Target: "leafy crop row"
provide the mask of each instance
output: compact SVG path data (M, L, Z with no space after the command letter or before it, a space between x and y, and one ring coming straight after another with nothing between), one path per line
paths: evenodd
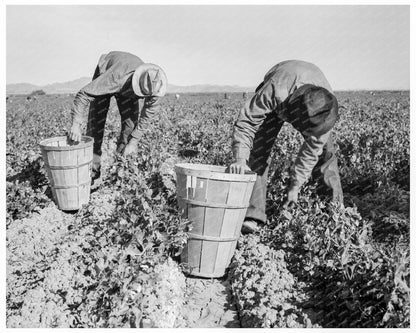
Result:
M17 261L8 260L11 269L8 278L8 326L15 327L134 327L145 326L162 327L175 325L183 301L184 287L184 278L177 264L168 258L178 253L186 240L186 232L189 222L180 218L177 210L172 173L173 165L160 157L150 159L154 146L146 141L141 148L140 160L136 159L111 158L107 161L112 166L108 171L103 189L93 195L90 203L76 215L69 232L64 234L62 239L54 239L42 258L36 252L32 262L24 261L24 269L15 267ZM21 231L11 235L13 229L21 230L21 220L13 220L9 227L9 249L13 254L27 247L22 243L12 246L21 236ZM51 229L42 223L43 228L39 233L31 235L31 244L42 244L42 238L48 239ZM107 135L114 135L116 128L110 125ZM14 291L17 285L24 286L19 295ZM57 221L48 219L53 231ZM112 140L105 145L113 146Z
M181 324L180 309L184 301L184 278L177 263L168 258L176 258L186 241L190 222L181 218L176 205L174 163L184 162L226 165L231 161L230 140L233 122L244 100L203 95L187 95L176 101L169 96L165 99L159 122L146 130L137 156L126 158L112 156L119 127L118 111L112 106L104 140L104 185L92 196L91 203L72 217L66 214L49 219L43 215L52 205L46 184L46 177L37 146L40 139L60 134L67 123L69 97L41 96L31 104L14 102L7 109L7 186L8 264L7 315L8 327L173 327ZM329 204L328 198L318 194L317 183L310 181L301 191L298 205L289 212L282 209L288 178L288 171L301 143L300 135L287 125L283 127L273 151L267 202L269 220L257 237L241 237L229 274L243 327L409 327L410 290L409 251L409 97L398 93L371 95L367 93L340 93L341 119L334 130L339 148L339 163L345 197L345 208ZM40 221L38 232L27 233Z
M14 104L7 103L6 167L7 176L6 180L7 198L6 204L7 208L7 226L14 220L28 216L33 212L47 206L51 201L51 195L47 188L47 177L38 146L41 139L61 135L67 124L69 116L69 103L62 103L58 96L40 96L37 100L30 103L25 103L25 96L14 97Z
M316 182L310 182L303 188L298 205L291 211L281 210L288 177L287 172L280 172L289 168L281 152L295 152L294 140L290 131L275 149L268 195L268 213L270 218L261 235L261 242L278 251L284 251L287 267L300 284L305 283L305 301L298 306L304 309L312 309L315 314L314 321L325 327L409 327L410 307L409 191L409 116L407 99L395 102L393 97L387 100L382 97L375 100L365 95L353 100L339 100L346 106L341 115L341 120L336 129L340 149L339 154L340 171L344 187L346 208L327 203L329 198L318 195Z
M313 327L319 327L319 325L313 325L307 314L297 307L302 296L298 291L296 279L286 266L284 250L274 250L266 245L259 243L260 239L257 237L247 236L240 239L238 248L231 264L229 274L232 284L232 288L239 307L242 327L270 328L277 328L288 327L292 328Z

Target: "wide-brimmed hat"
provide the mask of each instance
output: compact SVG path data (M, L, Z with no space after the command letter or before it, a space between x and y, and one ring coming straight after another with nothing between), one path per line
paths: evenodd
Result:
M319 136L328 132L339 118L338 109L338 103L335 96L325 88L309 84L305 84L294 91L292 95L289 98L287 105L289 116L289 120L295 128L302 132L302 134L307 135Z
M167 86L168 84L166 75L162 68L154 64L148 63L144 63L137 68L133 74L132 80L132 84L133 90L136 95L141 97L148 96L154 96L158 97L166 95Z

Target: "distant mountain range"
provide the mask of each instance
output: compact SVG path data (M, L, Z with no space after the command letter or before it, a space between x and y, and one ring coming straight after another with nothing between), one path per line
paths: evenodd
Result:
M48 94L64 94L75 93L91 81L91 78L83 77L76 80L66 82L54 83L42 86L35 85L28 83L6 84L6 94L28 94L36 90L42 90ZM203 85L180 86L174 85L168 85L168 93L198 93L231 92L250 92L254 91L254 87L242 87L235 85L229 86L201 84Z

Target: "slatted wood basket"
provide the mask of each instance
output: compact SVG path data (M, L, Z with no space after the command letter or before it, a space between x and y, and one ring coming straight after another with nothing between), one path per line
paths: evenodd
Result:
M256 178L256 174L252 172L243 175L226 173L226 167L198 164L183 163L175 166L177 181L177 194L179 208L183 216L192 221L192 229L189 234L189 238L184 250L181 255L181 260L184 265L186 273L197 276L214 278L223 276L229 264L234 253Z
M91 175L91 170L93 155L93 143L94 141L92 137L84 136L79 144L73 145L69 144L66 136L61 136L43 140L39 144L45 164L53 197L55 202L60 210L77 210L89 202L90 195Z

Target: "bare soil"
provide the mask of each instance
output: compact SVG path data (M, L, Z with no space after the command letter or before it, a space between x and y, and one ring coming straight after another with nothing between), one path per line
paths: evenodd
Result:
M182 311L182 315L186 321L187 327L200 328L240 328L240 323L236 307L234 303L230 284L228 280L224 278L220 279L208 279L193 277L187 277L186 282L187 289L186 294L186 302Z

